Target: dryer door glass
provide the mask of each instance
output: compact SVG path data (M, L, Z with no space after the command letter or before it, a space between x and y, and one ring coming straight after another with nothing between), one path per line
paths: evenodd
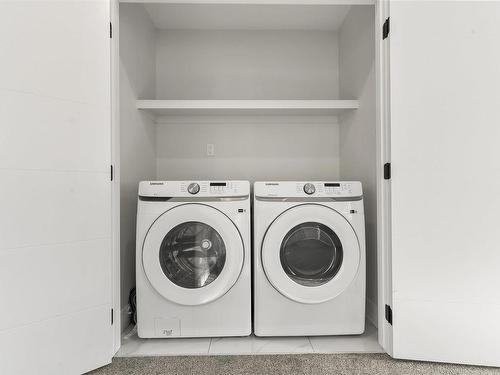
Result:
M164 273L172 282L181 287L191 289L204 287L214 281L223 270L226 258L226 250L224 242L221 236L215 229L208 225L200 222L192 222L181 223L169 231L162 241L159 253L160 263L162 269Z
M291 229L286 235L281 243L280 254L281 265L286 274L294 281L301 285L311 287L322 285L333 279L341 267L343 258L343 249L339 238L332 229L322 224L314 222L307 222L298 225Z

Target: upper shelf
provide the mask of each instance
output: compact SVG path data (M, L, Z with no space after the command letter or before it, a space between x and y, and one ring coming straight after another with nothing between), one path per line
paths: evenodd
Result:
M352 5L373 5L375 1L363 0L189 0L185 1L173 0L120 0L125 2L143 3L155 27L159 29L169 29L224 30L324 30L335 31L339 29Z
M119 0L120 3L149 3L172 4L188 5L197 4L201 4L224 5L228 4L237 5L374 5L377 0Z
M257 115L337 115L345 111L359 109L359 104L358 100L137 100L137 108L141 110L146 110L157 116L186 115L242 115L246 114Z

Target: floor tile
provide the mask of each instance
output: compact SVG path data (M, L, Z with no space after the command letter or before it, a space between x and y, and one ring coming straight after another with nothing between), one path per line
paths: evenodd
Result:
M252 354L253 350L253 343L254 339L250 336L251 337L234 337L216 338L212 338L209 351L209 354Z
M377 329L372 324L367 322L366 326L366 330L363 335L343 336L310 337L311 344L315 353L380 353L384 352L382 348L378 343Z
M268 354L312 353L313 350L307 337L268 337L264 338L260 337L251 336L247 337L227 338L213 338L210 347L210 354Z
M371 324L367 322L366 331L363 335L355 336L296 337L258 337L254 336L244 337L206 338L184 339L180 338L170 339L142 339L137 336L137 332L134 328L122 335L122 345L117 355L119 357L152 356L197 355L209 354L219 355L281 354L331 353L375 353L384 352L377 342L377 329Z
M287 353L285 354L294 353L313 353L313 349L307 337L253 337L254 341L252 351L255 354L268 354Z
M164 339L142 339L138 337L136 329L134 329L122 338L122 346L116 356L121 357L160 356L189 355L201 355L208 354L211 338L186 338Z

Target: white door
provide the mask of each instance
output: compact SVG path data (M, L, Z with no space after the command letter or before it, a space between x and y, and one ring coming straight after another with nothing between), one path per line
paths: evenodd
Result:
M109 21L110 6L108 1L12 1L0 1L0 300L0 374L80 374L110 362L112 355L111 227L110 136L110 54Z
M157 292L166 299L182 305L199 305L211 302L219 298L229 291L239 278L244 263L244 250L243 241L235 224L223 212L204 204L182 204L165 212L152 224L145 237L142 256L144 270L148 279Z
M500 2L452 1L390 1L390 128L392 175L391 181L392 253L392 353L395 358L500 366L500 94Z

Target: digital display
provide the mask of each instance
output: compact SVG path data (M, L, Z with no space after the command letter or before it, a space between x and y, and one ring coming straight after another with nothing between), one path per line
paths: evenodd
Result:
M327 187L340 187L340 183L325 183L324 186Z
M213 186L226 186L226 183L224 182L212 182L214 183L210 183L211 188Z

